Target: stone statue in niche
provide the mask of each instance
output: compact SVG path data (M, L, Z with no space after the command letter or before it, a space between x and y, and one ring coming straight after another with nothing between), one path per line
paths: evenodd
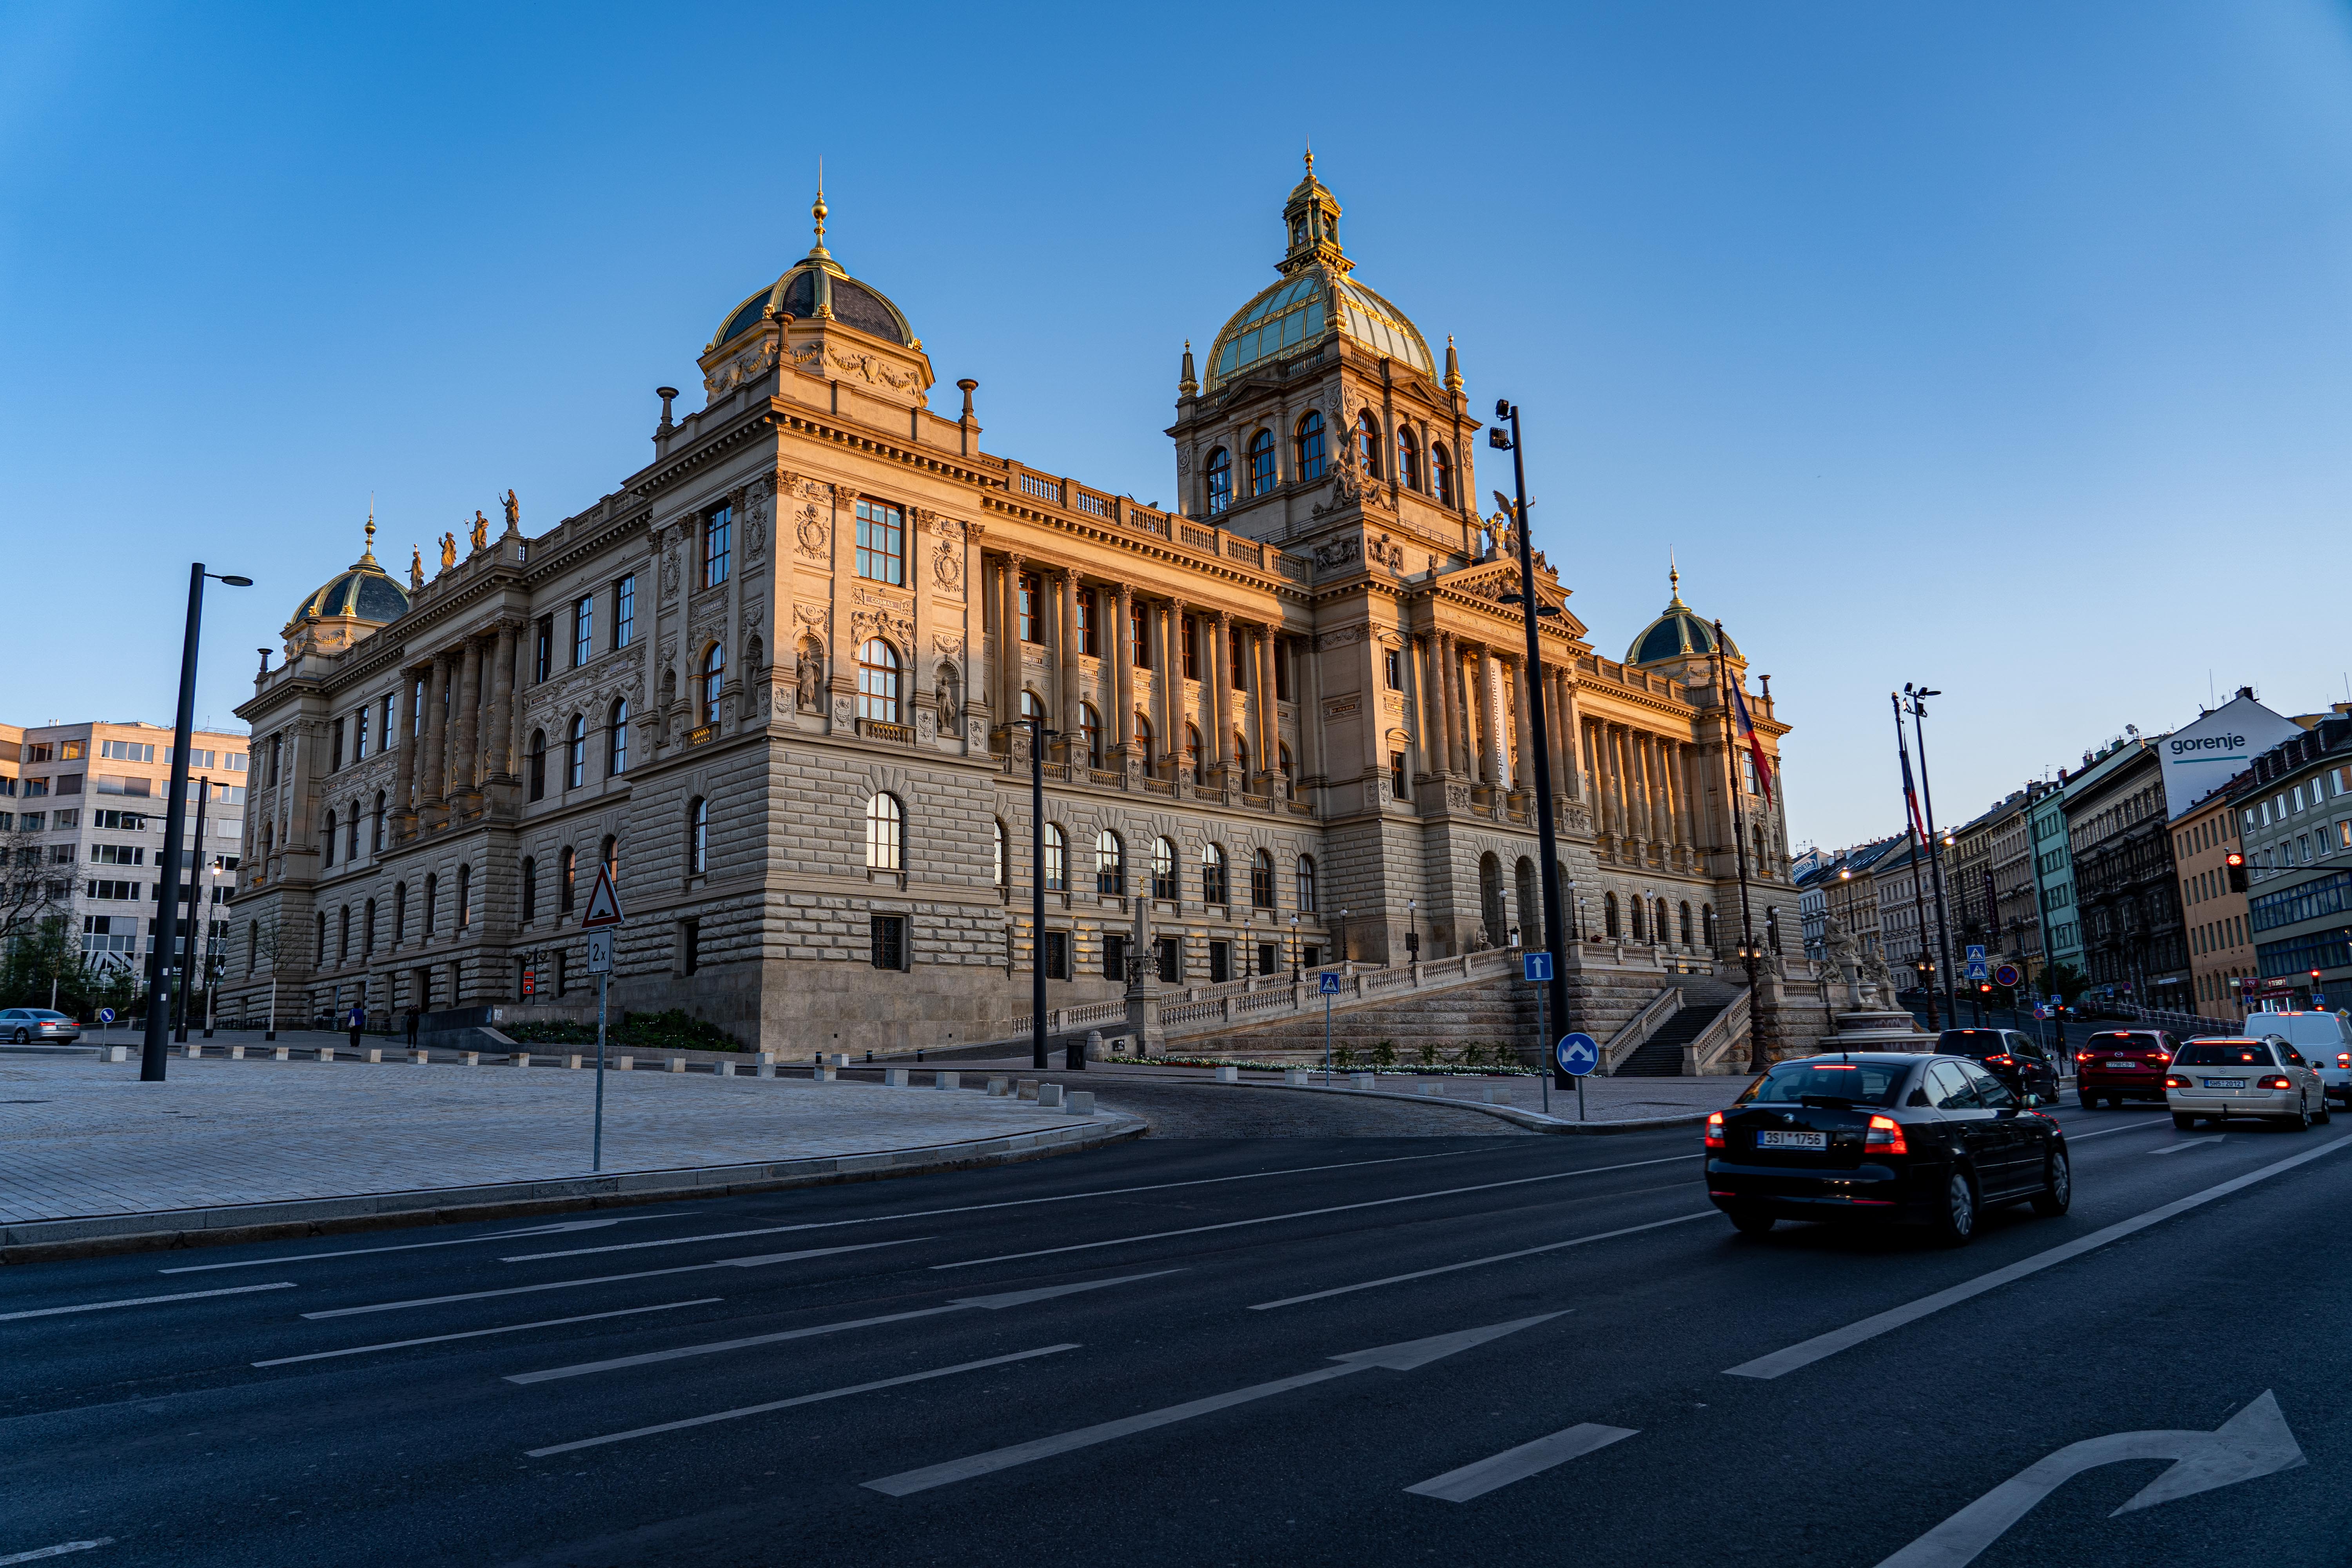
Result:
M950 736L961 736L962 730L961 713L962 702L960 673L953 664L943 664L939 667L936 679L938 725L940 731Z
M822 712L821 690L824 679L822 648L813 637L802 642L797 657L795 672L796 705L799 710L813 713Z

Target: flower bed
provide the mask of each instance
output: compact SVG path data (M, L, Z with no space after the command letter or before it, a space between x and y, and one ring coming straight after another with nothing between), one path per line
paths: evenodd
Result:
M1425 1067L1341 1063L1335 1056L1332 1070L1404 1078L1449 1077L1539 1077L1541 1069L1513 1064L1498 1066L1467 1066L1460 1064L1436 1064ZM1285 1071L1303 1067L1317 1073L1324 1070L1319 1063L1276 1062L1235 1057L1203 1055L1174 1055L1145 1058L1123 1055L1107 1056L1104 1060L1112 1064L1209 1068L1230 1067L1244 1070Z

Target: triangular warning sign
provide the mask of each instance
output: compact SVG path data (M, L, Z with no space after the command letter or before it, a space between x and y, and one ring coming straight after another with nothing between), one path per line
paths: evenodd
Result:
M596 881L581 924L582 929L593 929L624 924L625 920L611 877L609 868L600 866Z

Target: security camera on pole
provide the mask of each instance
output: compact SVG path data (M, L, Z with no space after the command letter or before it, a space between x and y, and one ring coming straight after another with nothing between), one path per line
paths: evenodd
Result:
M610 863L599 865L598 877L580 925L586 934L588 970L598 978L597 1046L594 1121L592 1146L592 1172L601 1172L601 1137L606 1058L608 991L617 928L625 923L625 917L618 902Z

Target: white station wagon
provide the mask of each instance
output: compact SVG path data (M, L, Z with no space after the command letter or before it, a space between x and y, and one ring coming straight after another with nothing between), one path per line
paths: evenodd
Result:
M2318 1070L2284 1038L2271 1037L2197 1037L2179 1047L2165 1079L2166 1098L2177 1128L2189 1129L2201 1117L2221 1125L2232 1117L2283 1120L2298 1131L2330 1119L2329 1106Z

